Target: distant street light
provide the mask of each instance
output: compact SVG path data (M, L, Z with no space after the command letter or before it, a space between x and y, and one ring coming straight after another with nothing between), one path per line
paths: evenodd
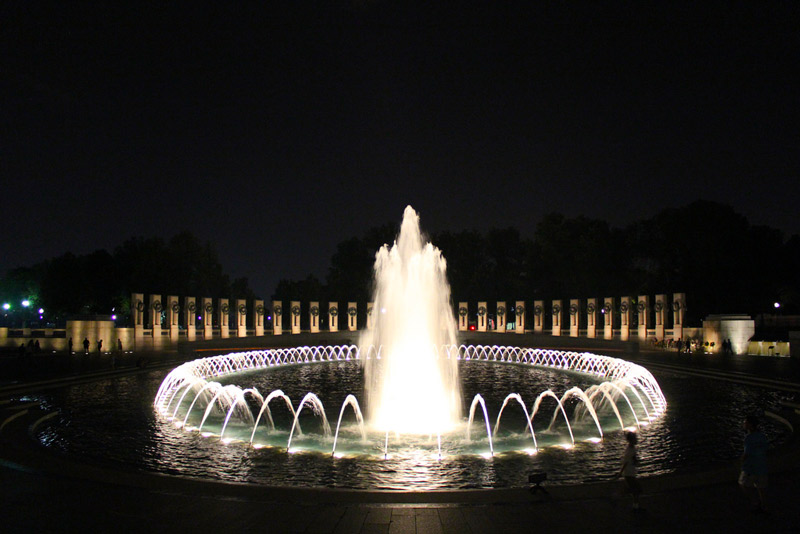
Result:
M8 303L4 303L3 305L3 309L5 310L9 310L11 307L12 306Z
M21 302L22 306L27 308L28 307L30 306L30 301L26 299Z
M775 309L779 309L781 306L782 305L778 302L774 302L774 307Z

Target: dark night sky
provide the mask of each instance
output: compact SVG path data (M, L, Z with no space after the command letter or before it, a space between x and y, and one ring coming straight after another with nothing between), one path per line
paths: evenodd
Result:
M184 228L215 244L228 273L248 277L256 291L268 297L280 277L323 276L336 244L372 226L399 221L406 203L417 208L427 231L516 226L528 237L543 214L552 211L602 218L618 226L702 198L727 203L753 221L798 234L800 151L797 72L800 67L800 5L796 2L735 3L676 8L674 3L627 3L619 10L588 3L553 3L555 7L520 10L504 2L450 2L431 9L425 2L294 2L261 2L250 11L223 3L207 11L196 2L183 9L171 2L125 2L126 7L74 2L9 2L0 7L1 195L0 270L34 263L68 251L80 254L115 246L133 235L170 237Z

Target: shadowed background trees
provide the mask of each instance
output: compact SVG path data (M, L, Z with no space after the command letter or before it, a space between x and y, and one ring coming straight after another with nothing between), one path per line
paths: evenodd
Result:
M167 241L160 238L131 238L115 249L113 254L101 249L86 255L77 256L69 252L29 268L19 268L9 271L0 282L0 296L15 303L27 298L34 301L36 308L41 307L45 309L49 318L59 319L68 314L116 314L123 319L130 314L130 294L135 291L144 291L163 295L228 296L235 298L254 298L246 277L232 280L224 272L216 251L211 244L199 242L190 232L181 232Z
M613 228L605 221L553 213L543 216L532 237L522 237L516 228L493 228L483 233L473 230L432 234L429 239L441 250L447 262L453 301L502 300L564 299L683 292L687 293L689 323L697 324L710 313L774 313L773 302L780 302L783 313L800 313L800 236L793 236L787 240L778 229L753 225L729 206L701 200L679 208L663 210L651 218L633 223L623 228ZM393 243L398 229L395 224L367 230L364 235L341 242L332 258L325 283L312 276L296 281L287 279L280 282L273 296L276 300L357 300L362 302L370 299L375 253L383 243Z
M613 228L605 221L553 213L543 216L532 236L522 236L516 227L492 228L484 232L473 230L439 232L428 237L445 255L453 301L498 301L581 298L681 292L687 292L689 324L696 324L709 313L774 313L773 302L780 302L782 314L800 313L800 235L786 239L778 229L754 225L730 207L715 202L698 201L683 207L668 209L622 228ZM129 314L131 292L240 298L255 298L246 278L232 279L225 273L213 246L184 231L168 240L136 237L126 241L111 253L101 249L81 257L68 253L33 266L12 269L0 281L0 298L15 302L31 297L50 314L82 313ZM375 253L384 244L393 243L400 226L391 223L367 229L364 234L340 242L331 258L324 281L312 274L280 280L271 298L277 300L321 301L325 310L327 302L370 301Z

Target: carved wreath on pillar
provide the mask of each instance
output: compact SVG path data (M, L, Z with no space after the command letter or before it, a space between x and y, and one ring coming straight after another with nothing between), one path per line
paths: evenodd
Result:
M587 311L590 315L591 314L595 313L596 309L595 304L592 302L591 302L587 304Z
M368 307L367 310L367 315L370 316L372 315L373 311L373 307Z
M481 316L485 316L487 311L485 307L484 306L480 306L478 310L478 315Z
M502 316L505 315L506 311L505 307L504 306L500 306L498 307L497 308L497 314L498 316Z
M320 316L319 315L320 311L318 306L312 306L310 310L310 314L314 317Z
M152 306L153 310L157 312L161 312L163 308L162 303L161 304L160 300L155 300L152 304Z
M228 314L230 310L229 304L227 303L226 303L221 306L221 312L224 314Z
M205 306L205 310L207 313L211 313L213 310L213 304L209 302Z
M282 306L279 305L274 307L274 314L278 316L282 315Z
M657 301L654 306L655 311L657 312L661 312L663 309L663 304L661 301Z
M571 304L569 308L569 314L574 316L575 315L578 313L578 308L575 304Z
M330 307L329 312L329 314L333 317L339 316L338 315L338 308L334 306L335 307Z
M536 305L534 308L534 314L537 316L541 316L543 312L543 309L541 305Z
M459 308L459 314L461 317L465 317L468 313L468 311L466 307L463 307Z
M622 313L627 313L629 309L628 303L626 302L622 302L619 307L619 311Z
M299 316L301 312L300 306L296 305L294 306L292 306L291 311L292 315L295 316Z
M524 306L520 305L519 304L516 308L516 314L520 316L524 315L525 311L525 310Z
M245 305L243 304L241 304L238 308L239 314L243 316L247 314L247 309Z
M136 310L140 312L144 310L144 304L140 299L136 304Z
M256 311L257 315L262 316L264 315L265 311L264 306L260 304L257 306L256 307Z
M552 310L552 314L555 315L559 314L561 311L561 306L557 304L554 304Z
M639 313L643 313L646 309L646 304L644 301L640 301L637 305L637 309Z
M612 309L612 306L610 302L605 302L607 303L604 303L603 311L607 314L611 313Z
M672 309L677 312L677 311L681 310L682 306L682 305L681 301L674 301L672 304Z
M180 307L178 303L177 302L173 302L171 307L172 311L172 312L176 314L180 312Z
M347 311L349 316L351 317L355 317L357 313L357 309L354 307L349 307Z
M190 313L194 313L195 312L197 308L195 302L194 303L193 301L188 304L187 308Z

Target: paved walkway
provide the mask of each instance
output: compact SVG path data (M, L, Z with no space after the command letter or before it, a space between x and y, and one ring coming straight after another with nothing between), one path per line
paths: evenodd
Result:
M346 533L398 532L435 533L566 532L656 532L697 531L800 532L800 446L796 438L771 461L770 513L752 514L735 482L735 465L723 470L643 479L645 494L641 500L645 511L633 512L619 482L549 488L549 495L531 495L525 490L413 493L361 492L269 488L195 480L137 472L123 472L95 465L82 465L43 450L28 439L29 426L41 416L36 407L0 403L0 423L20 413L0 430L0 532L72 532L84 529L101 532L121 529L137 532L206 532L218 529L267 532ZM682 367L689 373L701 367L736 378L745 373L769 380L794 381L795 362L757 359L723 361L643 352L632 359ZM137 372L135 366L115 373ZM111 371L96 369L94 373L103 374ZM72 380L93 378L73 376Z

